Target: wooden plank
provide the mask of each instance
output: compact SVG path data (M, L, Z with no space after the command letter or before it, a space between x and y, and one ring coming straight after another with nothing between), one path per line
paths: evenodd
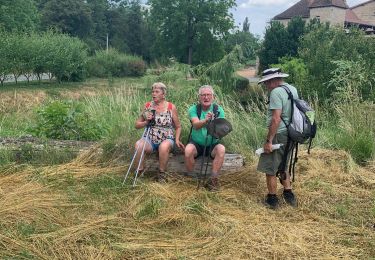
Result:
M241 169L244 165L244 158L239 154L233 154L227 153L224 158L224 162L222 168L221 173L229 173L237 171ZM184 174L188 173L187 172L184 161L184 157L183 154L171 154L169 159L168 166L168 172L174 172ZM146 172L157 172L159 164L157 154L146 157ZM194 173L199 173L201 168L202 157L196 158ZM207 171L209 174L211 171L212 160L210 158ZM207 158L206 156L205 161L203 168L204 173L206 165Z

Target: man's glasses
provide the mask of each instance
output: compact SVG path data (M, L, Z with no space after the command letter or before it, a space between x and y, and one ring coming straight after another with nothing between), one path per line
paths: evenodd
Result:
M199 94L200 97L210 97L213 95L211 94Z

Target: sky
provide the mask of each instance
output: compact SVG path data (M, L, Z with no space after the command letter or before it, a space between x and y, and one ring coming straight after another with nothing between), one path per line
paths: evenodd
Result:
M242 30L242 24L246 17L248 17L250 25L250 32L256 35L263 37L267 23L275 16L280 13L284 11L299 1L300 0L236 0L237 6L236 8L232 9L232 12L235 20L235 24ZM368 1L369 0L347 0L348 7L351 7L360 3Z

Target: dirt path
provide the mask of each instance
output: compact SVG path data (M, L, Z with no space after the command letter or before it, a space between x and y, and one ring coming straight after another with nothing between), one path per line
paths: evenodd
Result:
M236 73L241 76L247 78L253 78L257 76L256 74L256 70L255 67L252 66L245 69L239 70Z

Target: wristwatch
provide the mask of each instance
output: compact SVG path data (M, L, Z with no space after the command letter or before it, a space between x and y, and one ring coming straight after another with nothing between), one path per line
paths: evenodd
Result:
M272 142L268 139L266 139L266 143L270 143Z

